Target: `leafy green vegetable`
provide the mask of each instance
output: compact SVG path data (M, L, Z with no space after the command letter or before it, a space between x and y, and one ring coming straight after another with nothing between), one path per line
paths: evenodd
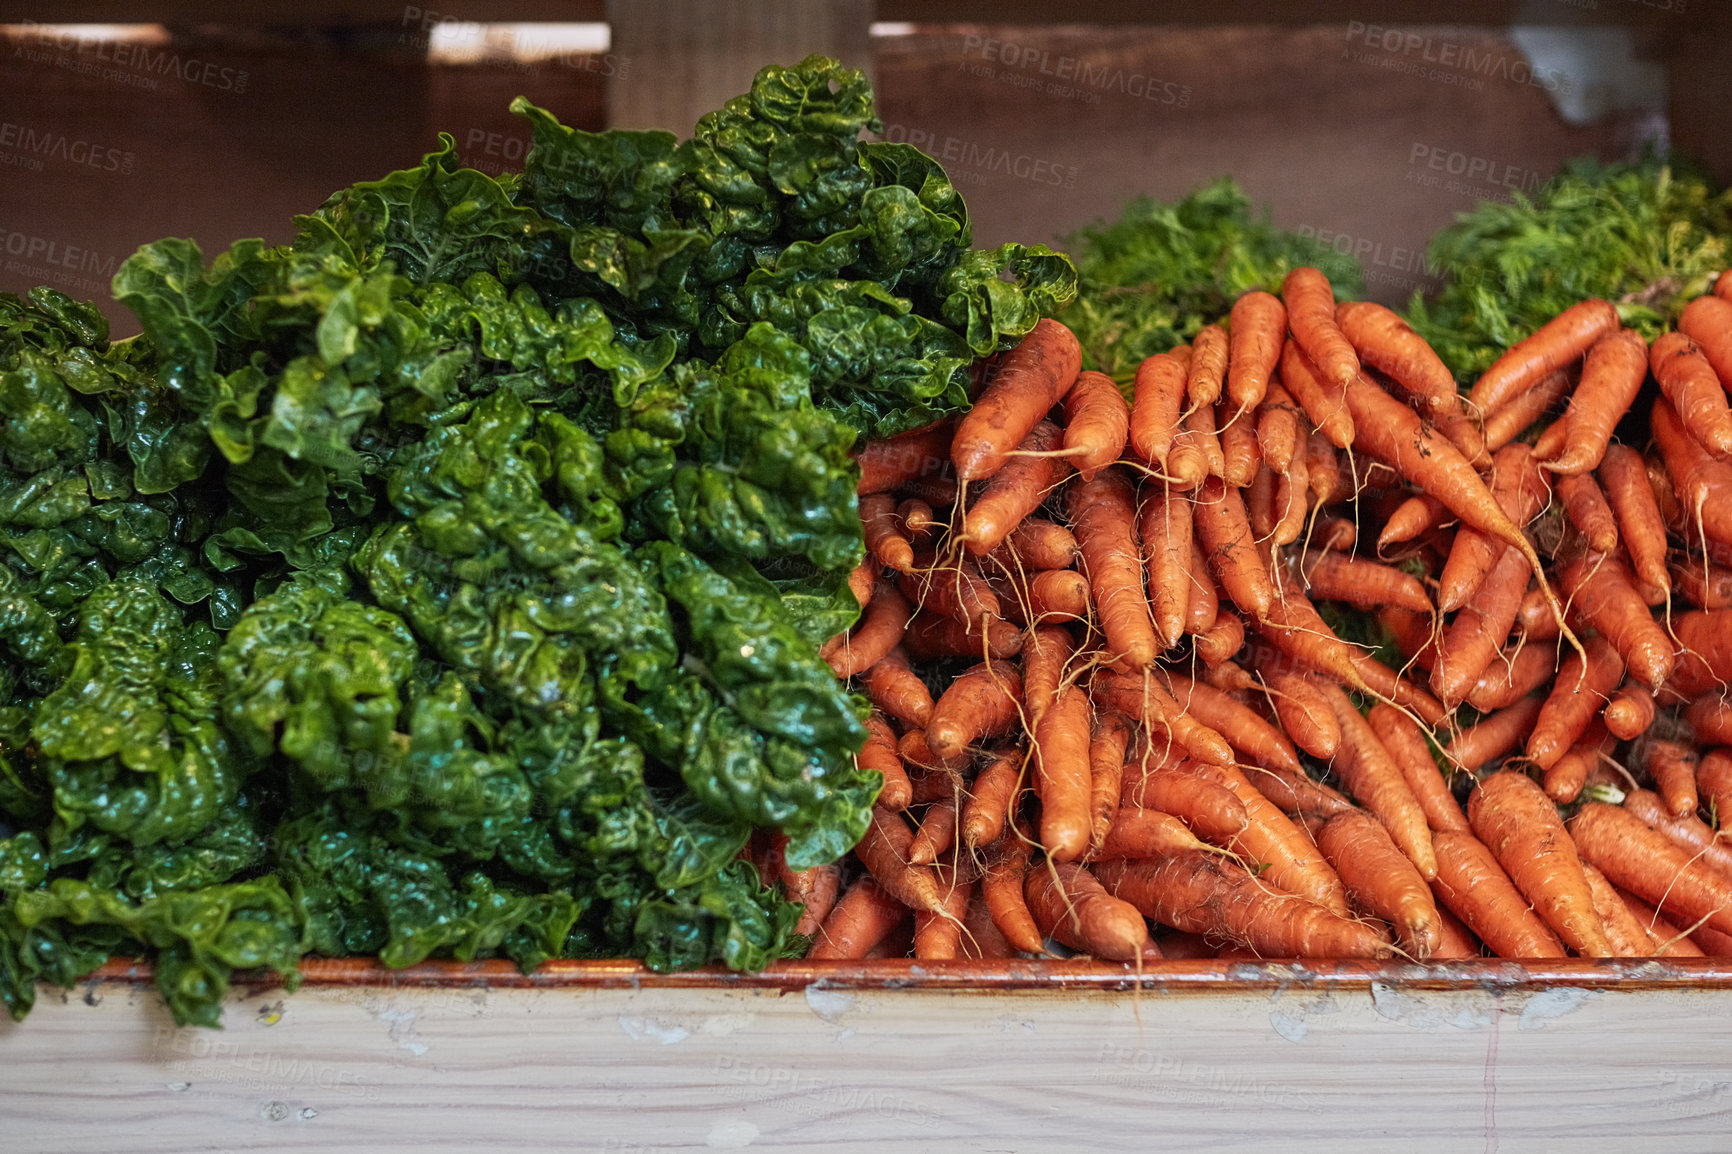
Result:
M342 190L297 221L292 245L242 240L209 262L189 239L147 244L113 278L143 335L112 344L98 312L45 288L0 301L0 809L14 835L0 839L0 999L22 1017L40 980L69 984L116 952L149 954L176 1020L214 1025L234 968L293 974L302 954L377 954L387 965L504 955L527 969L552 956L634 956L659 969L716 963L753 968L793 951L797 909L738 857L756 829L783 831L796 869L835 859L861 836L880 780L855 766L861 710L816 654L859 613L845 578L862 554L851 453L861 434L889 434L965 405L969 364L1008 346L1076 293L1070 261L1038 245L971 251L967 209L939 165L910 147L861 141L877 124L864 75L818 57L769 69L682 142L668 133L579 133L519 99L535 138L525 172L496 178L460 167L449 136L416 167Z
M1141 196L1128 203L1120 219L1088 226L1069 239L1081 280L1077 298L1059 317L1077 333L1088 363L1124 383L1145 358L1190 341L1203 327L1225 317L1236 297L1255 288L1276 293L1291 268L1309 265L1327 272L1339 298L1358 297L1364 288L1357 262L1306 237L1277 230L1266 220L1253 220L1249 199L1232 180L1224 178L1169 206Z

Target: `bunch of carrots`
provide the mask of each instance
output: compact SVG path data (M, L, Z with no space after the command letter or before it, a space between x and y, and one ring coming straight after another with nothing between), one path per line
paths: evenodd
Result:
M1396 313L1370 302L1336 302L1322 273L1300 267L1275 294L1249 292L1191 344L1144 360L1130 390L1082 366L1076 338L1048 320L992 367L972 408L958 419L863 448L859 502L869 557L853 577L864 615L824 655L875 706L860 761L886 781L854 864L792 873L769 852L759 864L804 904L812 958L1012 956L1063 948L1126 963L1161 957L1732 956L1732 850L1715 828L1732 806L1732 539L1732 274L1650 347L1605 300L1579 302L1512 348L1462 396L1443 361ZM1317 605L1373 615L1396 644L1380 657L1336 634ZM1613 436L1630 413L1652 442L1645 453Z

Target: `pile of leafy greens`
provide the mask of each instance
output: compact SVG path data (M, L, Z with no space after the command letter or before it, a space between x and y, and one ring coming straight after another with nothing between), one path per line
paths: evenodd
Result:
M907 145L860 140L878 127L863 74L819 57L770 69L682 141L665 132L577 132L519 99L534 132L525 172L496 179L458 166L450 137L417 167L343 190L305 218L287 247L243 240L208 264L189 240L162 240L124 262L113 285L144 333L112 343L98 311L44 288L0 299L0 828L0 994L15 1017L28 1012L38 979L68 985L116 952L149 954L176 1020L214 1025L232 970L265 967L293 978L302 954L377 955L388 965L505 955L527 969L553 956L633 956L658 969L708 964L755 968L790 951L795 909L737 856L755 829L781 831L794 869L837 858L863 833L880 779L854 765L864 711L817 657L817 644L858 615L844 578L861 555L852 447L962 407L971 361L1003 349L1075 294L1069 261L1037 245L972 251L965 205L937 163Z
M1225 318L1237 297L1256 288L1278 293L1285 276L1293 267L1314 266L1327 273L1340 299L1360 296L1364 284L1358 263L1309 237L1276 229L1267 218L1253 219L1250 200L1232 179L1224 178L1170 205L1141 196L1129 202L1118 220L1088 226L1067 239L1079 273L1079 295L1060 317L1079 336L1088 364L1126 383L1145 358L1191 341L1204 326Z
M1595 296L1615 303L1625 323L1651 341L1675 322L1685 303L1707 290L1712 276L1732 261L1732 191L1717 190L1706 178L1652 158L1641 162L1604 165L1592 160L1575 161L1530 197L1516 192L1509 203L1486 202L1437 234L1428 250L1428 263L1444 277L1442 287L1429 301L1416 293L1407 317L1463 382L1472 382L1508 349L1567 307Z

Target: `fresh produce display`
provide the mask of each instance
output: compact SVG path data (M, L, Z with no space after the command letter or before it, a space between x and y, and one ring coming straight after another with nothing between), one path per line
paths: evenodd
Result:
M1008 346L1075 294L1070 261L1040 246L971 250L967 209L937 163L907 145L861 140L878 126L864 75L816 57L770 69L682 141L667 132L576 132L520 99L534 136L524 173L494 177L459 167L450 137L417 167L345 189L298 221L291 245L242 241L208 263L190 240L160 240L123 263L113 287L144 333L114 342L97 310L44 288L0 301L0 999L22 1017L40 980L68 985L115 953L146 956L178 1021L214 1024L232 969L268 968L292 978L302 955L377 955L386 965L504 955L527 969L552 956L630 956L660 970L714 962L751 969L800 950L795 907L737 857L755 829L772 831L789 870L821 868L867 831L880 774L853 759L868 734L865 709L818 658L818 644L860 614L846 580L863 555L852 452L860 435L890 436L964 407L975 362Z
M1085 368L1077 336L1045 320L995 367L974 407L959 418L866 447L860 501L870 553L858 587L877 571L862 625L826 646L830 664L875 703L864 763L887 773L852 887L826 881L837 903L807 902L817 957L1004 957L1058 946L1125 963L1167 957L1388 958L1677 956L1732 953L1732 850L1717 828L1732 802L1732 519L1732 274L1705 275L1673 305L1574 298L1535 324L1509 326L1463 397L1445 360L1394 311L1336 298L1323 272L1298 266L1274 294L1251 290L1190 341L1141 360L1129 399ZM1614 438L1626 416L1652 430L1652 448ZM1696 237L1693 261L1724 243Z

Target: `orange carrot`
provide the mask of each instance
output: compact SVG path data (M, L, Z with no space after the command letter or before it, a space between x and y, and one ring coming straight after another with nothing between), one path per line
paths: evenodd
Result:
M1700 609L1722 609L1732 607L1732 570L1700 558L1689 558L1686 562L1670 564L1669 571L1673 587L1691 604Z
M1028 907L1040 929L1061 943L1106 960L1134 963L1139 957L1160 957L1141 914L1134 906L1109 894L1089 871L1076 863L1058 863L1029 870L1024 889Z
M929 722L933 701L924 683L910 668L905 654L898 647L862 674L861 683L865 694L877 708L909 727L924 729Z
M1438 642L1441 638L1441 628L1437 632L1431 615L1393 606L1383 606L1376 611L1377 620L1393 635L1398 651L1407 659L1405 664L1429 672L1435 667L1438 655Z
M1027 592L1027 615L1032 622L1051 623L1082 621L1088 619L1091 600L1088 579L1074 570L1061 569L1040 571L1033 574L1029 582Z
M1396 844L1428 881L1437 872L1426 815L1404 775L1371 726L1337 686L1325 685L1322 690L1329 700L1342 732L1341 750L1331 765L1351 794L1384 824Z
M1269 532L1267 546L1270 550L1296 542L1304 530L1308 509L1310 457L1306 451L1295 455L1286 472L1276 478L1273 506L1275 521Z
M1112 661L1123 669L1141 669L1152 663L1160 650L1143 586L1143 570L1137 538L1133 488L1115 468L1100 474L1090 481L1072 485L1067 492L1067 506L1083 557L1083 567L1088 578Z
M1431 601L1420 581L1408 573L1373 562L1356 559L1331 551L1305 550L1299 570L1307 590L1316 599L1343 601L1368 610L1381 605L1394 605L1422 613L1432 612Z
M901 641L913 611L907 600L895 589L887 585L880 585L868 603L860 624L850 633L843 637L835 650L826 654L825 658L838 678L847 678L863 672L879 662Z
M1515 550L1505 548L1474 594L1474 604L1462 609L1444 632L1437 646L1437 660L1430 677L1431 688L1445 703L1454 704L1464 699L1491 666L1509 636L1519 608L1521 593L1527 582L1526 563Z
M928 660L950 657L989 657L995 659L1011 657L1020 652L1023 638L1022 630L1004 621L987 621L983 631L977 623L973 631L966 625L942 614L920 611L908 620L907 631L903 640L910 656L917 660Z
M901 572L908 572L913 567L913 545L903 532L895 514L896 498L888 492L861 497L859 505L865 547L888 568Z
M1183 633L1191 594L1190 570L1193 540L1193 507L1189 496L1158 488L1145 495L1139 514L1139 535L1147 570L1152 619L1157 639L1163 649L1176 645Z
M1242 649L1245 643L1246 632L1243 620L1230 610L1219 614L1215 623L1210 629L1195 636L1194 642L1195 655L1211 670L1228 661Z
M1670 575L1666 564L1667 552L1666 527L1659 510L1641 456L1628 446L1612 445L1605 453L1600 472L1623 545L1628 552L1633 572L1639 584L1637 590L1649 605L1665 603L1670 591ZM1593 545L1596 552L1611 552Z
M1561 757L1543 772L1542 786L1548 797L1560 804L1567 804L1576 800L1589 781L1599 775L1609 772L1602 761L1602 754L1608 754L1617 742L1605 728L1602 721L1595 718L1579 740Z
M1660 914L1689 925L1704 920L1709 928L1732 935L1732 883L1649 827L1628 810L1590 801L1569 821L1569 829L1582 858L1597 866L1613 883L1653 905Z
M1232 749L1221 733L1184 712L1163 679L1152 670L1139 675L1127 675L1102 669L1090 681L1090 694L1098 705L1115 711L1176 742L1199 761L1215 764L1232 764Z
M1283 350L1281 366L1281 379L1286 389L1299 404L1313 426L1322 432L1337 448L1350 449L1356 436L1356 422L1347 406L1342 384L1326 380L1322 372L1296 342L1289 340Z
M1128 441L1131 452L1141 460L1165 466L1182 411L1191 355L1190 346L1181 346L1168 352L1151 356L1142 362L1136 372Z
M1328 550L1352 553L1355 547L1358 535L1355 523L1349 518L1337 516L1326 516L1317 520L1311 540L1313 547Z
M1644 925L1609 880L1595 867L1584 861L1581 865L1598 916L1615 957L1640 957L1655 956L1655 945Z
M1107 713L1096 720L1091 734L1089 750L1091 831L1089 840L1092 847L1099 849L1119 809L1126 754L1131 732L1120 718Z
M1269 867L1266 874L1259 875L1278 888L1324 906L1332 912L1345 916L1348 909L1344 886L1316 848L1309 836L1252 785L1248 778L1234 765L1198 765L1193 770L1200 776L1230 789L1243 804L1250 821L1228 846L1251 861Z
M1216 418L1223 457L1222 477L1230 486L1243 487L1250 483L1262 459L1255 424L1250 418L1233 420L1225 415L1225 405L1217 409Z
M1025 517L1038 508L1049 492L1069 475L1072 466L1060 456L1017 455L1011 457L992 477L964 515L960 541L973 556L980 556L997 548ZM1050 421L1041 420L1017 447L1020 454L1049 454L1059 449L1064 432Z
M1226 330L1219 323L1201 328L1192 342L1192 357L1187 376L1187 395L1189 407L1198 410L1214 405L1221 395L1229 357L1229 342Z
M1021 788L1024 756L1022 750L1012 750L1002 753L975 778L964 801L961 816L961 831L964 844L971 850L978 850L998 839L1015 804L1016 797Z
M1324 909L1299 897L1280 893L1219 855L1194 850L1177 852L1153 861L1110 861L1096 867L1099 880L1111 892L1157 922L1209 938L1235 943L1266 957L1381 958L1391 956L1390 944L1377 929Z
M1534 465L1530 448L1523 443L1502 448L1493 458L1491 494L1499 509L1517 526L1525 525L1548 504L1550 493L1546 475ZM1457 533L1439 580L1438 608L1443 612L1451 612L1467 604L1486 573L1502 554L1506 545L1491 535L1472 528L1465 528Z
M1585 956L1596 957L1613 956L1594 906L1575 846L1549 798L1530 778L1520 773L1502 772L1484 778L1469 799L1467 813L1475 833L1545 922L1568 945Z
M1211 847L1194 836L1182 821L1172 816L1155 810L1127 808L1113 810L1098 850L1091 855L1091 862L1118 859L1146 859L1188 850L1208 851Z
M944 760L961 756L977 739L1012 732L1021 721L1022 674L1009 664L984 662L959 675L936 701L926 733L926 741L933 754Z
M1692 818L1698 806L1695 773L1698 757L1693 747L1652 735L1642 746L1642 764L1670 815L1677 819Z
M1469 829L1468 823L1431 754L1422 731L1406 714L1384 703L1372 706L1367 722L1399 769L1410 790L1419 804L1428 825L1434 831Z
M1426 341L1411 329L1400 316L1384 306L1369 302L1343 302L1336 307L1336 321L1361 361L1388 375L1407 392L1424 401L1427 408L1439 414L1460 412L1460 400L1453 375Z
M870 950L908 918L909 908L886 891L877 881L868 876L856 881L835 905L817 932L815 942L806 957L810 960L839 960L864 958Z
M1653 955L1665 957L1732 956L1732 936L1721 934L1705 926L1697 927L1694 933L1688 936L1660 915L1652 906L1625 890L1614 886L1614 890L1644 930L1653 947Z
M1722 456L1732 454L1732 409L1728 405L1725 389L1708 360L1690 338L1679 332L1670 332L1659 337L1650 348L1650 367L1661 389L1690 433L1711 451Z
M1092 831L1091 792L1092 788L1089 740L1090 711L1088 695L1078 686L1061 687L1055 701L1035 725L1034 758L1036 792L1041 801L1040 841L1054 862L1071 862L1087 851Z
M1008 959L1016 956L1017 951L992 919L990 911L978 893L970 903L963 919L963 931L960 936L962 956L973 959Z
M841 868L834 862L795 871L787 863L785 853L788 838L786 834L778 833L771 838L770 857L775 873L790 899L803 908L794 930L797 935L815 935L836 903L840 889Z
M1436 498L1425 494L1419 494L1407 499L1390 514L1378 536L1377 544L1380 552L1393 544L1412 540L1453 517Z
M1259 408L1257 418L1257 436L1260 455L1268 468L1278 473L1285 472L1301 443L1300 438L1303 433L1301 422L1301 410L1286 389L1276 381L1269 384L1267 397Z
M1565 310L1531 335L1512 347L1478 379L1470 394L1471 404L1482 413L1488 413L1551 374L1577 361L1604 336L1618 330L1620 323L1615 307L1602 299L1581 302Z
M1445 906L1438 905L1440 943L1431 960L1452 960L1478 958L1483 956L1483 947L1480 941L1466 925Z
M1661 398L1656 400L1650 412L1650 425L1655 444L1664 460L1665 472L1672 480L1677 499L1687 520L1685 537L1732 543L1732 466L1713 458L1686 428L1669 402Z
M1043 936L1028 907L1025 898L1025 880L1031 848L1028 838L1014 826L997 842L988 857L988 863L980 883L980 893L994 923L1016 950L1033 954L1044 954Z
M1254 535L1254 543L1260 545L1272 538L1276 530L1279 517L1277 509L1278 477L1265 464L1257 470L1249 487L1244 490L1243 501L1247 515L1247 522Z
M992 552L989 559L1011 571L1046 569L1061 569L1071 567L1079 555L1079 550L1074 536L1069 529L1046 519L1027 517L1012 531L1004 544Z
M903 533L914 543L919 544L933 533L945 527L938 519L931 506L925 502L914 498L910 498L899 503L896 510L896 517L902 528Z
M1183 768L1163 768L1145 773L1133 763L1125 771L1121 800L1123 808L1147 808L1172 815L1201 837L1217 843L1228 843L1241 834L1250 823L1249 813L1237 795L1227 786L1200 776L1189 763Z
M1700 820L1693 811L1679 815L1660 795L1646 789L1634 789L1626 794L1623 806L1673 844L1690 852L1692 856L1728 879L1732 879L1732 842Z
M1559 473L1582 473L1598 467L1618 422L1629 409L1648 373L1648 350L1641 334L1626 328L1604 336L1589 350L1580 382L1572 396L1568 409L1557 424L1565 430L1560 454L1542 462L1544 467Z
M1129 434L1130 410L1116 383L1103 373L1088 370L1080 373L1064 401L1066 425L1063 435L1063 447L1071 464L1085 481L1091 479L1098 471L1119 458L1126 446Z
M1610 734L1621 740L1633 740L1647 731L1655 719L1656 706L1653 694L1640 685L1628 684L1614 693L1601 715Z
M1732 279L1723 272L1717 276L1713 286L1714 295L1721 299L1732 300Z
M1237 490L1228 488L1219 478L1210 478L1199 491L1194 511L1196 527L1211 570L1235 605L1254 618L1261 619L1268 614L1274 595L1268 576L1253 544L1249 525Z
M1301 773L1301 767L1296 751L1285 736L1247 706L1210 685L1174 673L1168 675L1172 693L1181 708L1198 721L1224 735L1230 746L1250 762Z
M1337 323L1333 291L1327 277L1315 268L1301 266L1289 272L1282 286L1282 299L1288 314L1288 326L1297 344L1322 372L1323 378L1339 389L1345 387L1360 371L1360 361L1352 345Z
M1471 707L1482 713L1506 708L1552 680L1557 668L1558 658L1549 646L1524 641L1506 649L1489 664L1465 699Z
M934 864L955 845L959 816L959 799L953 794L928 805L910 843L909 860L915 864Z
M1318 847L1343 881L1356 906L1396 927L1398 941L1409 954L1422 960L1431 956L1441 942L1437 906L1425 880L1396 846L1381 823L1363 811L1347 811L1328 819L1318 833Z
M1041 319L1023 340L1000 360L996 374L959 423L950 450L958 478L965 482L989 478L1009 461L1011 453L1071 388L1081 368L1081 349L1075 337L1064 325L1050 319Z
M944 907L937 911L916 911L914 922L913 952L915 957L924 960L953 960L961 954L962 921L972 900L974 889L973 878L959 878L954 867L946 863L935 868L944 898Z
M1264 676L1275 711L1284 731L1297 746L1313 756L1327 760L1335 755L1339 748L1341 732L1328 698L1311 680L1297 673L1265 671Z
M1563 944L1538 915L1499 864L1492 851L1469 831L1439 831L1433 839L1438 861L1438 875L1432 887L1439 900L1489 946L1495 955L1506 958L1560 958L1567 955Z
M1184 630L1186 634L1201 635L1213 629L1218 618L1220 605L1220 591L1214 578L1209 571L1202 546L1193 539L1187 578L1188 592Z
M954 427L951 421L947 419L933 425L881 441L869 441L863 445L857 459L862 475L856 491L861 495L892 491L917 478L933 476L947 471Z
M1508 445L1568 395L1575 386L1573 374L1568 371L1560 371L1544 378L1533 388L1525 391L1488 413L1484 421L1484 447L1493 453Z
M1560 565L1559 586L1571 603L1573 614L1602 634L1622 658L1630 674L1650 687L1658 688L1671 673L1674 663L1672 641L1653 620L1647 606L1634 588L1630 572L1617 557L1590 553Z
M1042 625L1029 629L1023 657L1023 727L1030 733L1035 731L1044 715L1054 704L1075 648L1073 640L1067 631L1056 626Z
M1312 496L1311 506L1319 508L1329 505L1339 497L1347 495L1342 486L1340 462L1337 452L1321 434L1313 433L1306 438L1306 467L1308 475L1307 487Z
M1612 552L1619 544L1618 524L1604 493L1590 472L1562 476L1555 487L1568 519L1585 538L1590 548L1597 552ZM1641 473L1641 488L1647 490L1645 473ZM1637 468L1641 468L1638 457Z
M1286 309L1278 298L1259 289L1239 296L1232 307L1229 318L1229 351L1227 393L1233 408L1240 413L1253 409L1263 401L1278 363L1287 325Z
M980 621L1002 617L1001 603L986 581L971 564L941 565L931 555L917 558L918 571L898 574L897 586L911 603L921 609L952 618L976 631Z
M1517 612L1516 624L1524 641L1550 640L1559 636L1558 623L1545 596L1537 589L1531 588L1524 594Z
M926 779L916 774L909 774L913 792L913 802L920 803L932 800L938 796L948 796L954 792L957 780L955 775L970 762L971 756L967 749L953 755L941 757L930 750L924 730L909 730L898 741L898 752L905 765L921 771L937 771L935 776L943 781L942 789L936 794L923 792L923 784Z
M912 786L900 758L896 737L887 722L875 711L866 721L867 739L857 758L859 768L876 770L884 777L884 783L877 800L878 805L888 810L898 812L905 810L912 800Z
M1615 648L1602 637L1593 637L1586 644L1586 658L1572 653L1564 660L1550 695L1546 698L1526 739L1526 753L1542 769L1550 767L1578 740L1624 677L1623 663Z
M875 806L867 830L855 848L855 854L865 868L892 897L915 910L935 910L943 907L942 891L936 876L929 867L912 864L907 856L914 835L900 815Z
M1732 381L1732 299L1716 296L1702 296L1691 302L1683 311L1678 322L1678 330L1695 343L1722 383Z
M1717 824L1723 829L1732 818L1732 751L1721 748L1711 749L1697 765L1697 786L1699 796L1711 810Z
M1491 713L1473 725L1459 732L1444 750L1445 755L1455 764L1468 771L1476 770L1519 749L1525 736L1533 727L1535 720L1546 704L1538 698L1522 698L1509 707Z
M1703 745L1732 745L1732 702L1719 689L1695 698L1685 709L1681 717L1690 725L1697 743Z
M1329 786L1311 779L1303 773L1252 766L1243 767L1254 787L1279 809L1289 815L1326 819L1342 812L1358 809L1349 799Z

